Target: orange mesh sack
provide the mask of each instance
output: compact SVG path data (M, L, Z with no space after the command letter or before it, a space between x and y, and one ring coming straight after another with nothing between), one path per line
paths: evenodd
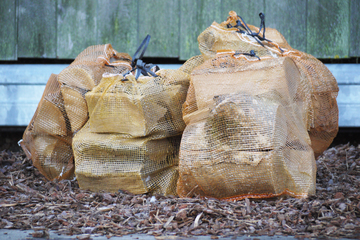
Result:
M28 158L32 159L33 163L48 180L72 178L74 171L73 155L71 146L73 134L79 130L84 125L88 118L88 110L84 95L88 91L98 84L103 72L115 73L128 71L131 68L130 63L131 59L128 54L117 53L109 44L104 45L92 46L83 51L70 66L66 68L58 75L52 74L48 81L43 94L36 111L30 123L24 132L23 139L20 143Z
M197 55L199 56L194 56L187 60L178 70L186 73L190 75L193 70L193 69L200 65L204 62L204 59L202 55Z
M301 96L305 95L301 80L301 74L293 60L288 57L263 57L260 62L256 57L238 54L234 51L218 52L215 58L206 61L192 71L190 85L183 112L186 125L183 135L180 149L179 174L177 192L181 197L197 195L222 199L241 199L247 197L255 198L272 197L285 194L297 197L305 197L315 193L316 168L314 154L310 145L310 140L302 116L304 103L300 101L295 102L293 96Z
M57 75L52 74L47 83L42 97L39 103L36 111L32 119L24 132L23 139L20 144L28 158L32 159L34 165L47 179L52 180L56 178L61 179L72 178L74 171L73 156L71 146L72 135L68 127L68 119L65 110L59 84L57 80Z
M252 50L258 57L271 56L276 57L287 56L293 59L301 74L303 87L309 89L305 94L306 99L300 99L304 104L305 111L303 113L307 128L311 139L312 147L317 157L329 147L338 131L338 108L336 98L339 91L336 80L326 66L314 57L310 55L291 48L282 35L275 29L265 28L264 14L260 13L261 23L260 28L251 25L247 25L242 18L237 15L234 11L230 11L227 21L220 24L215 22L203 32L198 37L200 51L205 59L210 59L214 57L218 51L231 49L240 53L248 53ZM299 96L294 96L296 102Z

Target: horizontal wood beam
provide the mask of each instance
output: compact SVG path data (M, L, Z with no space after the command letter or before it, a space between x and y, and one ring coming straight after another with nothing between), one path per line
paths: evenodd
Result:
M0 106L0 126L26 126L30 121L35 111L44 90L47 81L51 73L59 74L68 64L0 64ZM337 100L339 107L339 125L342 127L360 127L360 100L357 95L360 91L360 64L326 64L337 80L340 90ZM176 69L180 67L180 64L160 64L160 69Z

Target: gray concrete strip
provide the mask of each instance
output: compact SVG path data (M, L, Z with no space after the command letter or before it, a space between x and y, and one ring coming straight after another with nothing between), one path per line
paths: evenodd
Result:
M125 235L120 237L114 236L109 239L114 240L122 240L126 239L137 240L196 240L206 240L211 239L211 235L205 236L192 236L187 238L169 235L154 236L145 234L132 234L130 235ZM31 230L24 230L4 229L0 229L0 240L9 240L38 239L47 239L45 238L33 238L31 234L35 231ZM223 237L219 236L219 240L253 240L257 239L262 240L283 240L288 239L293 240L297 238L290 236L244 236L239 236ZM75 235L71 236L65 235L59 235L53 231L49 231L49 239L68 240L80 239L90 237L86 239L101 240L108 240L107 236L99 236L95 234L87 235ZM308 238L301 238L305 240Z

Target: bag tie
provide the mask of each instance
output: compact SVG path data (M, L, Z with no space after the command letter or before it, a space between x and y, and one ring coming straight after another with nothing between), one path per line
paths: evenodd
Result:
M265 38L265 13L264 15L261 11L259 14L260 19L261 19L259 31L257 33L252 31L248 26L241 16L237 15L238 19L239 18L241 19L236 20L236 25L234 26L233 27L230 23L228 24L227 25L228 28L237 28L238 30L237 32L246 34L252 36L261 46L265 47L263 43L261 41L273 42L270 40ZM279 47L277 48L279 48L281 52L285 52ZM262 36L258 35L261 33L262 30ZM239 29L242 28L246 30Z
M254 50L252 50L248 53L235 52L234 55L245 55L254 57L258 58L259 62L261 60L260 57L257 56Z
M154 77L159 77L151 70L154 66L155 67L156 71L160 68L156 65L150 63L148 64L143 61L142 58L146 50L150 40L151 36L147 35L142 42L136 51L132 58L132 60L131 65L132 69L124 74L123 73L124 78L123 81L126 81L125 76L136 70L135 77L136 81L139 77L141 73L145 76L148 76L149 74Z

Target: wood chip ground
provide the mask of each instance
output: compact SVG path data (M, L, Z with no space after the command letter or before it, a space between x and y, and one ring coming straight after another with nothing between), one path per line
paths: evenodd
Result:
M125 192L119 192L114 194L104 193L95 193L79 189L76 180L55 182L47 181L37 170L21 151L1 150L0 155L0 229L34 229L33 237L46 237L49 230L68 235L91 234L100 234L108 237L139 233L143 233L158 236L169 236L190 237L196 235L211 235L215 238L223 236L230 236L289 235L297 237L333 237L360 238L360 146L345 145L341 144L329 149L317 159L317 195L306 199L282 198L266 200L258 200L248 199L234 202L220 201L215 199L183 198L172 196L133 195Z

